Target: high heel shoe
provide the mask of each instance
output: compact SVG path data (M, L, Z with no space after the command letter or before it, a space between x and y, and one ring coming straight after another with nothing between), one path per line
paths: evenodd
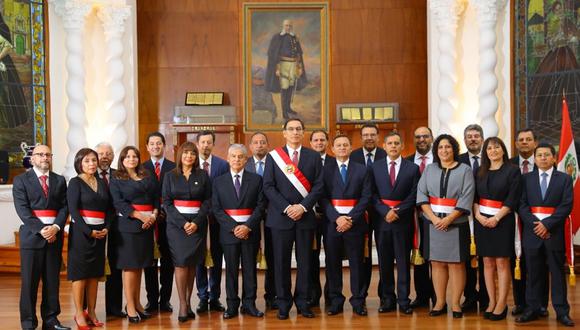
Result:
M491 313L489 319L493 321L497 321L502 320L506 318L508 309L507 306L506 306L504 310L501 314L497 314Z
M140 323L141 321L141 319L139 314L139 312L137 316L130 316L130 315L127 310L127 306L125 306L125 312L127 316L129 323Z
M195 320L196 316L196 315L191 308L188 308L187 315L188 318L193 319Z
M447 313L447 304L445 304L443 308L439 310L436 310L434 309L429 312L430 317L431 316L439 316Z
M183 323L189 320L189 318L186 314L185 316L178 316L178 321L179 323Z
M453 318L463 318L463 313L462 311L456 312L457 311L452 311L452 314Z
M144 320L148 319L152 317L153 316L145 311L141 312L138 309L137 312L139 316L142 320Z
M98 327L103 327L104 325L104 323L99 321L97 318L94 318L90 317L88 310L84 310L83 313L83 315L87 321L87 324L91 326Z
M77 320L76 316L74 316L74 320L77 326L78 330L91 330L91 327L88 325L80 325Z
M484 311L483 316L484 319L490 319L490 317L492 313L493 312L490 312Z

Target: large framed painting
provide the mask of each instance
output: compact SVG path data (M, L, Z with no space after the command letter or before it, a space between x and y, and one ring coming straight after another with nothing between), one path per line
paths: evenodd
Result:
M528 127L533 129L541 140L558 145L560 136L562 101L564 94L567 100L576 143L576 150L580 150L580 21L580 1L566 0L526 0L524 1L515 1L515 26L514 41L515 51L514 60L516 117L515 115L516 130Z
M328 44L329 19L327 2L315 3L243 3L243 45L244 117L245 131L259 131L279 130L285 119L298 117L303 120L307 129L326 129L328 125L328 69L329 65Z
M22 144L31 145L38 143L47 143L46 119L45 38L45 3L41 0L0 0L0 150L8 151L10 167L22 167L23 153L21 149Z

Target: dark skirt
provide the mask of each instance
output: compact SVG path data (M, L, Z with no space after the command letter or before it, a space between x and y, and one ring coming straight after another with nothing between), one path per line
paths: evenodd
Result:
M188 236L183 229L171 224L167 224L167 237L172 258L175 267L182 267L195 266L203 263L205 255L205 239L207 234L207 230L205 226L200 226L196 232Z
M430 221L425 221L424 225L426 235L425 236L426 240L423 245L425 258L431 261L450 262L463 262L467 261L469 257L470 239L469 223L465 222L457 224L451 224L446 231L437 230Z
M74 281L93 278L99 278L104 276L105 254L105 249L106 239L96 239L86 235L73 223L71 223L68 236L68 249L67 272L67 280ZM98 225L94 226L89 226L91 229L98 230L104 229L105 225Z
M119 269L141 269L152 266L154 262L154 233L153 228L145 231L137 233L125 232L118 232L117 239L117 260L116 267Z
M499 221L498 225L494 228L488 228L483 226L476 220L474 220L474 228L476 247L478 256L487 257L511 257L515 254L514 251L515 223L515 218L513 213L507 215Z

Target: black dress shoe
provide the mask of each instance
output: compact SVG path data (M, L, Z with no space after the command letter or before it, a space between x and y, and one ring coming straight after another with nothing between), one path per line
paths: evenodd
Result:
M179 323L183 323L189 320L189 319L188 315L184 315L186 316L178 316L178 321Z
M538 318L538 314L532 311L526 311L519 317L515 319L516 323L525 323L539 319Z
M404 314L409 315L413 313L413 308L410 306L399 306L399 311Z
M277 314L277 318L280 320L285 320L289 318L289 316L287 312L283 312L279 310Z
M463 318L463 312L461 311L458 312L454 311L452 313L453 318Z
M396 310L396 304L391 302L382 302L378 310L379 313L385 313L390 312Z
M263 317L264 315L264 313L258 310L256 307L252 306L248 307L242 306L240 309L240 313L244 315L248 315L254 317Z
M133 323L133 324L141 322L141 320L139 316L140 315L135 316L131 316L127 314L127 318L129 322L129 323Z
M514 316L519 315L523 313L525 309L524 306L520 305L515 305L513 309L512 310L511 314Z
M409 307L413 308L417 308L428 307L429 305L429 300L427 299L416 299L410 303Z
M237 311L226 310L223 314L223 319L230 319L235 317L239 315L238 314Z
M266 309L269 310L276 310L278 309L278 305L275 299L267 299L266 302Z
M123 318L127 316L127 314L126 313L122 311L117 311L119 312L110 312L106 313L106 316L109 317L114 317Z
M563 325L569 327L574 327L575 324L573 320L567 315L563 315L563 316L557 318L558 322L559 322Z
M144 306L145 311L151 314L152 313L157 313L159 310L159 306L160 305L156 304L147 303L145 307Z
M200 302L197 307L196 310L197 313L204 313L209 311L209 306L207 301L200 301Z
M64 326L58 322L58 323L53 324L44 328L44 329L55 330L71 330L71 328L69 327Z
M367 309L363 306L362 305L360 306L353 307L353 312L358 315L361 316L367 316L368 314Z
M331 316L339 314L343 312L343 307L341 306L331 306L327 311L327 315Z
M168 302L164 302L159 304L159 310L163 312L169 312L169 313L173 312L173 306Z
M212 311L223 312L226 310L219 300L214 300L209 302L209 309Z
M538 311L538 315L541 317L548 317L549 315L549 313L546 307L540 307Z
M307 300L307 305L311 308L316 307L320 307L320 300L309 300L308 302Z
M443 315L447 313L447 305L443 305L445 306L441 309L439 310L432 309L429 313L430 316L438 316Z
M489 320L496 321L502 320L506 318L508 310L507 305L504 310L501 314L496 314L492 313L489 318Z
M466 299L462 305L461 306L462 311L467 312L476 311L477 309L477 300L473 298L466 298Z
M298 312L300 314L304 317L309 318L314 318L315 316L315 314L311 311L309 307L304 307L306 308L299 309Z
M148 319L152 317L152 315L145 311L142 312L138 311L137 312L138 314L141 319L144 320Z

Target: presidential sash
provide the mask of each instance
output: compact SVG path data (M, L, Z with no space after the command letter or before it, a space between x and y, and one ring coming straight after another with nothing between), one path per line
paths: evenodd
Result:
M311 190L311 184L305 176L291 160L287 153L280 146L270 152L274 162L282 172L288 179L292 185L300 193L304 199Z

